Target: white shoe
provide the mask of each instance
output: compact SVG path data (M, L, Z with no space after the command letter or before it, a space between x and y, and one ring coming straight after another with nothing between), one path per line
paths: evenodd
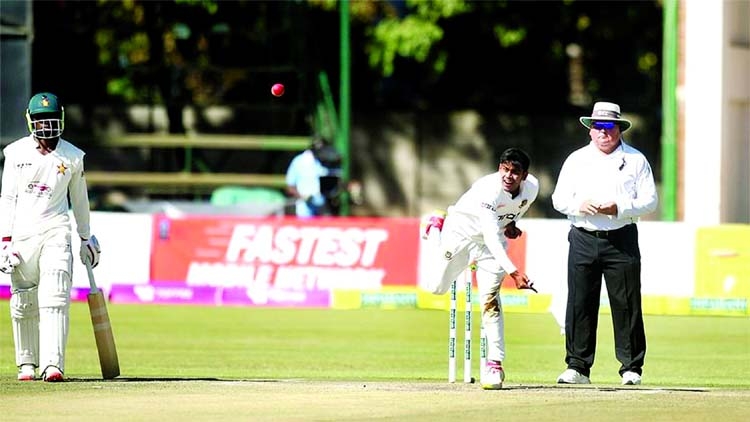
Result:
M35 366L31 364L24 364L19 367L19 371L17 377L18 381L31 381L35 380L36 376Z
M627 371L622 374L622 385L640 385L641 383L641 375L635 372L631 371Z
M444 221L446 216L446 212L442 210L434 210L427 217L423 218L420 224L420 228L421 238L425 240L428 239L429 234L430 230L434 227L439 231L441 231L443 226Z
M557 383L564 384L590 384L590 380L589 377L584 375L573 369L566 369L557 379Z
M44 382L60 382L64 381L64 377L60 369L54 366L49 366L44 370L43 377Z
M497 390L502 389L503 382L505 378L505 374L501 363L496 361L489 361L489 359L485 365L484 371L481 377L482 388L485 390Z

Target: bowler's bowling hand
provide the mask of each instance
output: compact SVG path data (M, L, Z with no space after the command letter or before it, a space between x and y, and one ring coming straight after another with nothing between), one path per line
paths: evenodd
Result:
M529 289L537 293L537 290L533 286L533 282L529 279L527 275L518 271L514 271L514 272L510 274L511 278L513 279L517 289Z
M527 275L517 270L510 274L510 276L513 280L517 289L523 289L528 288L529 279Z

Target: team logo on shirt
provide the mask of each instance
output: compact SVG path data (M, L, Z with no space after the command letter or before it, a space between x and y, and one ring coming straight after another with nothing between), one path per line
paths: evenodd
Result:
M25 193L33 195L40 198L46 196L51 198L52 192L52 188L48 185L35 181L28 184L25 190Z
M494 205L493 204L485 203L487 202L482 202L480 206L484 208L488 209L492 211L494 211L496 210Z
M62 174L64 175L66 170L69 168L65 166L65 164L61 162L57 167L58 173L58 174Z
M528 201L529 200L525 199L520 203L519 208L523 208L528 202Z

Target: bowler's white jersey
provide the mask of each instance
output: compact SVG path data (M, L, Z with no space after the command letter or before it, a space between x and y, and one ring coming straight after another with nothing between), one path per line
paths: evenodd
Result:
M85 239L90 238L89 215L89 205L86 183L84 178L83 151L61 138L55 150L43 156L37 149L37 143L32 136L27 136L12 143L4 149L5 160L2 178L2 191L0 195L0 237L12 236L14 240L21 240L46 231L53 227L70 226L68 209L72 207L79 236Z
M448 217L454 231L476 242L485 244L508 275L516 270L505 251L507 243L504 233L504 228L512 221L518 221L528 210L538 195L539 187L537 179L529 173L525 180L521 182L519 194L514 198L502 188L502 177L499 171L479 178L460 198L456 203L448 208Z

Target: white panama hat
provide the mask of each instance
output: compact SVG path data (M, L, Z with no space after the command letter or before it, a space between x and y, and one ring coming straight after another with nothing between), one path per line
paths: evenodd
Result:
M609 102L595 102L591 116L583 116L578 119L585 127L590 128L593 121L609 121L616 122L620 128L620 132L624 132L630 128L632 124L629 120L621 118L620 106L617 104Z

